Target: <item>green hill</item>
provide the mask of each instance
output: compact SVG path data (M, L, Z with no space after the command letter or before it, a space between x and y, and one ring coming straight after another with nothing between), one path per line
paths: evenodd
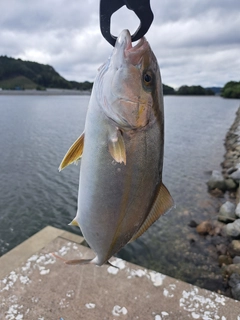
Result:
M36 83L35 83L26 77L24 76L19 75L11 78L7 78L6 80L1 80L0 83L0 87L4 89L18 89L16 88L23 89L35 89L36 87Z
M225 98L240 98L240 80L239 82L233 81L229 81L231 82L226 83L223 88L221 92L221 96Z
M90 90L93 84L90 82L79 83L75 81L68 81L61 76L49 65L44 65L39 63L28 61L24 61L20 59L16 59L5 56L0 56L0 87L3 89L33 89L56 88L69 89Z

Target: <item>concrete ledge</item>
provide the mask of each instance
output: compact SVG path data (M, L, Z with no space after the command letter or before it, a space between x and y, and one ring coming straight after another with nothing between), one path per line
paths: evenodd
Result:
M84 238L63 230L59 229L49 226L48 226L43 229L35 234L7 253L0 258L0 280L11 271L16 268L24 262L32 255L43 248L49 243L58 237L61 237L77 243L83 243Z
M5 274L4 278L0 277L0 319L13 320L80 320L115 320L119 319L132 320L180 320L195 319L210 320L214 319L225 320L240 320L240 302L177 280L154 271L148 270L120 259L112 258L110 262L118 268L106 265L99 267L92 265L65 265L62 260L69 259L88 259L94 256L92 250L81 245L82 238L65 231L50 227L47 227L11 251L0 259L0 273ZM61 259L56 259L50 252L55 252Z

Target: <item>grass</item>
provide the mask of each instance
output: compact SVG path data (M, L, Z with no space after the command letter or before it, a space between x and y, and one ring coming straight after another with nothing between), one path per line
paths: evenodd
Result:
M0 81L0 88L5 89L18 89L16 88L23 89L35 89L37 88L37 84L32 81L24 76L16 76L16 77L5 80Z

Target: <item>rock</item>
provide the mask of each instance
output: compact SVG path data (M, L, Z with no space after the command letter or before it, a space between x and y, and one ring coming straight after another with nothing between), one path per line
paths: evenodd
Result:
M237 153L235 152L237 151L230 150L229 149L225 155L225 158L227 159L234 160L232 159L236 158ZM234 142L233 140L231 144L235 143Z
M191 220L188 225L188 226L192 228L196 228L198 224L197 224L195 220Z
M222 243L223 244L220 244L216 245L217 253L221 255L226 255L227 251L227 246L226 245Z
M234 165L234 161L230 159L225 159L227 160L224 160L222 164L223 168L230 168Z
M207 184L210 190L212 190L217 188L221 190L226 190L226 185L225 180L221 172L217 171L218 170L214 170L213 169L212 174Z
M213 228L212 223L209 221L205 221L201 222L196 228L196 231L200 234L204 235L209 234L209 233Z
M238 168L237 170L230 174L229 173L229 177L233 179L234 180L238 181L239 183L240 179L240 169Z
M236 199L236 192L234 191L230 192L232 191L229 191L229 199Z
M229 168L227 171L228 175L229 175L238 170L239 168L240 170L240 163L238 163L233 167Z
M198 236L195 234L187 234L187 239L189 240L190 244L192 244L198 241Z
M217 220L213 220L212 223L215 228L217 227L221 229L224 225L225 227L225 223L221 222Z
M238 204L235 211L235 215L239 218L240 218L240 203L238 203Z
M223 191L217 188L216 188L212 190L210 190L210 194L214 196L219 198L223 198L224 196L224 195Z
M216 236L221 234L221 228L220 227L216 227L212 229L209 233L211 236Z
M238 185L233 179L229 178L227 179L225 179L226 189L228 190L232 190L236 189Z
M221 230L221 231L220 235L224 238L228 238L228 236L226 230L226 224Z
M228 265L232 264L233 261L231 257L227 255L221 255L218 257L218 261L220 266L224 265Z
M210 243L211 243L212 238L209 234L207 235L206 236L206 241Z
M221 234L223 226L225 226L225 224L216 220L215 219L212 223L213 228L212 229L209 233L211 236L216 236Z
M229 248L229 250L232 256L240 256L240 241L238 240L233 240L230 245Z
M240 275L235 273L233 273L230 278L228 284L232 287L234 287L240 283Z
M240 264L240 256L235 256L233 259L233 264Z
M231 291L234 299L239 300L240 300L240 275L235 273L233 273L230 277L230 278L229 282L228 282L231 288Z
M234 273L238 274L239 276L240 274L240 264L231 264L227 265L223 265L222 270L222 271L225 276L229 276L233 274Z
M231 223L227 224L224 228L226 231L227 236L235 237L239 237L240 235L240 219L235 220L233 223Z
M215 235L215 236L210 237L210 239L209 239L211 243L212 244L216 247L217 245L221 244L225 244L225 242L226 242L224 238L219 235Z
M232 295L234 299L239 300L240 300L240 282L238 285L231 289Z
M225 222L231 222L235 220L236 219L235 210L235 204L229 201L226 201L220 208L220 209L218 217L219 220Z
M213 245L208 245L206 248L208 253L206 254L213 259L215 262L218 258L218 255L216 251L216 247ZM210 268L209 269L210 271Z

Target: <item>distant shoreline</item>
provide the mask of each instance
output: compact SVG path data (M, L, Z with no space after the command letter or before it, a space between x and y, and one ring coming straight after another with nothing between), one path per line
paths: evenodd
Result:
M8 96L12 95L16 96L19 95L23 96L24 95L35 95L35 96L39 95L43 96L64 95L80 95L89 96L91 95L91 91L87 90L83 90L65 89L49 89L43 90L27 89L25 90L0 90L0 96L3 95L8 95ZM184 97L188 96L189 97L210 97L207 95L187 95L189 94L184 95L168 94L164 94L164 96ZM219 93L211 97L220 97Z
M0 95L91 95L91 92L87 90L82 91L84 90L57 89L49 89L45 90L0 90Z

